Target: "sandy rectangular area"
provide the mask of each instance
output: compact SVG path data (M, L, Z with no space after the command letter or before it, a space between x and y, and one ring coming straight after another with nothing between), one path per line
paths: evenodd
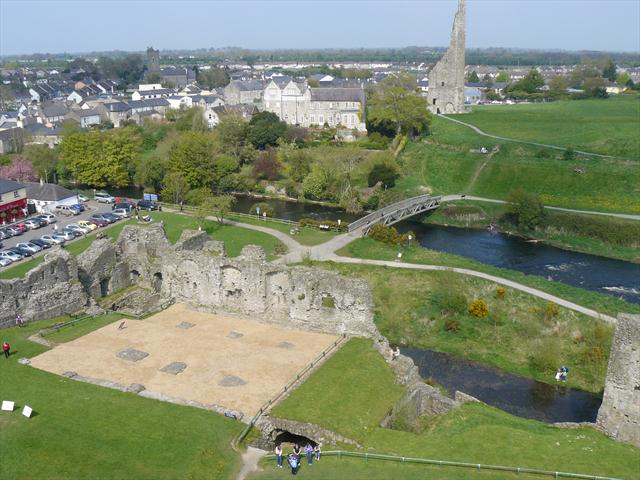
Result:
M178 304L145 320L126 320L126 329L117 329L122 321L117 321L73 341L62 344L32 359L32 366L58 374L71 370L82 376L108 380L127 385L134 383L142 384L148 389L181 399L192 400L205 404L213 403L251 415L255 414L261 405L275 394L307 364L339 337L330 335L290 329L222 314L212 314L195 311L184 305ZM116 354L130 348L146 352L148 356L137 362L122 359ZM184 371L176 375L159 371L171 362L182 362L186 364ZM233 376L247 383L235 386L224 386L219 383L239 383ZM193 323L193 327L185 329L176 326L182 322Z

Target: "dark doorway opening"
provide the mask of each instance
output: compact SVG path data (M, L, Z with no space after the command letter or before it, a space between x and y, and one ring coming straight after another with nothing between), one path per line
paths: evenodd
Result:
M155 272L153 276L153 287L156 292L158 292L161 290L163 278L162 273L158 272Z
M284 443L291 444L291 445L296 444L302 447L309 443L314 447L317 443L307 437L291 433L292 432L283 431L276 436L275 443L276 445Z
M139 279L140 275L138 271L134 269L135 270L131 270L130 275L130 280L134 282L135 282Z
M100 293L101 297L104 297L108 295L109 289L109 283L110 279L109 278L105 278L100 281Z

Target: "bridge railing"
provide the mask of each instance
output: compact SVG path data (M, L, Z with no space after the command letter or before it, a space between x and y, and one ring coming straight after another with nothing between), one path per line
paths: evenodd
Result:
M389 214L396 212L396 211L408 208L434 200L440 202L442 198L441 196L422 195L420 196L414 197L397 202L379 209L372 213L353 222L349 226L349 232L352 232L366 225L373 223Z

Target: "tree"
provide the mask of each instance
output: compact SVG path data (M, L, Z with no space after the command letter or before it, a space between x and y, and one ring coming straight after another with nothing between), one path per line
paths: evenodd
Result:
M185 132L190 131L204 132L208 130L208 124L204 117L203 108L195 106L187 109L169 109L165 115L165 118L170 122L174 123L176 130Z
M162 84L163 78L160 72L147 72L144 78L144 82L151 84Z
M583 89L586 95L590 97L599 98L607 98L608 94L606 91L604 79L599 77L586 78L583 84Z
M22 156L15 156L12 160L10 164L2 167L0 167L0 178L4 178L20 182L33 182L38 180L37 174L31 162Z
M406 134L412 137L428 132L431 121L431 115L427 108L424 98L417 92L415 80L409 73L402 73L397 75L389 76L382 81L373 91L369 104L368 115L368 122L372 124L390 122L394 125L396 134Z
M542 224L545 218L544 206L541 200L537 195L526 192L523 188L519 188L510 192L507 198L508 203L507 208L508 213L512 215L518 227L527 230L531 230Z
M619 86L626 87L624 86L629 86L629 82L632 81L630 75L626 72L622 72L617 75L616 82Z
M206 204L206 208L210 208L213 213L217 217L220 224L224 223L224 217L230 212L231 212L236 201L235 197L231 195L223 195L221 196L215 196L208 199L204 202Z
M26 145L22 154L31 162L39 177L44 179L47 184L53 175L56 169L56 165L58 161L58 155L56 150L52 149L45 145L39 144Z
M230 78L226 70L221 68L215 67L211 67L210 69L204 70L199 70L196 77L197 82L201 85L206 87L211 90L215 88L223 87L229 84Z
M494 82L494 81L490 74L488 74L488 73L484 75L482 81L483 82L485 86L489 87L493 86Z
M157 154L147 155L144 154L139 156L139 157L135 170L134 180L137 185L141 185L157 193L161 191L166 168L164 159Z
M189 131L183 134L172 146L169 151L168 162L167 167L170 172L180 172L187 182L190 188L211 187L213 179L214 156L216 152L216 143L214 138L210 133Z
M504 71L500 71L497 76L496 75L495 81L501 83L505 82L509 82L510 78L510 75L506 72Z
M258 179L275 180L279 178L282 167L276 156L276 152L272 149L260 152L253 164L253 170L255 178Z
M145 69L144 60L142 56L138 54L129 54L122 57L101 57L98 59L97 66L103 77L112 78L117 78L123 86L126 86L138 84L143 77Z
M468 82L473 83L479 83L480 81L480 79L478 75L475 70L474 70L470 72L468 76Z
M301 182L310 173L312 159L304 150L296 149L289 154L285 156L286 171L289 177L296 182Z
M617 69L615 64L610 58L603 69L602 76L612 82L616 81L617 75Z
M165 201L169 200L173 203L182 205L189 190L189 185L187 181L180 172L172 172L164 177L163 182L162 197Z
M368 175L368 186L372 187L380 181L385 188L392 188L395 184L396 179L400 176L399 172L396 166L387 162L382 163L375 163L372 167Z
M526 76L520 80L514 83L507 86L505 90L508 92L524 92L530 94L537 92L545 84L544 79L538 70L533 67Z
M221 184L228 177L239 170L239 161L235 158L229 155L220 155L215 158L213 170L213 180L217 190L220 190Z
M319 200L324 199L326 189L328 184L328 180L324 172L318 165L314 165L311 171L304 179L302 186L304 196L308 198Z
M248 124L240 115L234 114L224 115L215 129L215 133L224 151L238 158L242 149L246 145L248 128Z
M549 92L552 97L556 98L560 98L567 95L567 89L569 86L569 82L565 76L558 75L551 78L549 82Z
M285 122L280 121L278 117L275 113L263 111L253 116L248 126L247 140L256 148L262 150L270 146L275 146L279 138L283 137L286 132L287 127Z

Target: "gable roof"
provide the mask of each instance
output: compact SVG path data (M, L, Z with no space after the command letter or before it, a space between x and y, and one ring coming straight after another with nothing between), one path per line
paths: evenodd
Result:
M58 201L72 197L77 194L72 191L67 189L56 184L48 184L50 183L41 184L33 182L35 183L27 183L26 188L27 198L42 201Z
M364 102L364 91L359 88L311 88L311 101L339 101L360 102Z
M44 104L42 108L43 113L45 117L52 117L63 116L67 114L68 110L66 106L62 104L56 103L50 103L48 104Z
M0 179L0 194L2 194L18 190L25 187L25 185L21 183L6 179Z

